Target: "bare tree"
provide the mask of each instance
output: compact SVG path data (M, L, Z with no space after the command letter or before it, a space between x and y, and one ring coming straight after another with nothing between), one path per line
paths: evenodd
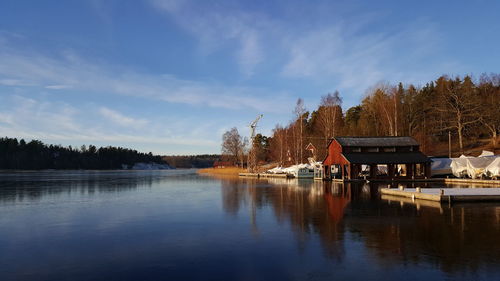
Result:
M402 98L404 95L404 89L402 83L401 83L396 87L386 83L379 83L368 91L368 96L363 100L362 105L367 117L372 120L377 135L383 135L398 136L401 130L400 124L402 119L401 117L403 109Z
M340 126L339 121L342 117L342 110L341 108L342 100L337 90L333 94L329 93L321 98L321 102L318 111L318 120L319 128L325 140L325 145L328 145L328 140L336 136L336 134Z
M298 123L299 127L298 137L296 141L296 150L298 155L297 155L300 162L302 163L303 157L303 121L304 115L306 111L303 100L300 97L297 101L296 106L294 110L294 113L296 120L295 122Z
M478 92L481 102L484 106L482 107L481 122L488 130L490 134L493 147L495 149L497 144L498 134L500 130L500 75L489 75L483 74L480 79L480 82L478 86Z
M279 161L279 165L282 166L284 162L285 150L285 136L286 132L285 130L281 125L277 124L275 128L273 129L272 136L270 144L270 152L272 156L274 159Z
M237 164L239 162L242 166L243 164L244 151L245 145L245 141L239 133L236 127L234 127L223 134L222 141L222 154L228 156L233 162Z
M456 130L458 136L460 152L464 153L464 132L466 128L481 121L480 106L477 99L474 95L474 85L470 77L466 76L462 83L459 78L451 80L441 77L438 81L438 87L441 99L436 108L437 111L444 114L445 126L440 130L448 130L452 129Z
M415 136L416 132L419 127L420 119L421 115L425 113L422 105L418 99L418 90L413 85L409 85L407 89L402 92L401 101L401 108L403 119L403 127L401 131L409 136Z

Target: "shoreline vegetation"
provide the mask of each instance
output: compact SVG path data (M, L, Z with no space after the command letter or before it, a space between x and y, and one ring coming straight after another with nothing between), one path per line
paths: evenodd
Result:
M242 164L250 152L253 160L251 164L252 168L257 167L261 163L275 163L285 167L300 163L308 163L309 156L319 161L325 158L329 141L336 136L366 137L381 136L410 136L417 140L423 153L433 157L458 157L463 154L474 156L481 154L482 150L488 150L496 154L500 154L500 74L481 74L478 78L471 75L461 76L442 76L421 86L408 83L393 84L381 82L368 89L359 104L348 108L343 107L343 99L338 91L322 96L316 108L306 109L304 100L299 98L293 110L291 121L284 125L277 124L268 136L258 133L248 142L244 136L240 135L236 127L225 132L222 137L222 153L226 160L238 164Z
M38 140L25 141L24 139L5 137L0 138L0 139L0 170L140 170L163 169L190 168L201 168L212 167L213 163L219 159L221 155L179 155L163 156L140 152L128 148L108 146L104 147L97 147L93 145L83 145L79 148L70 146L66 147L60 145L46 144Z
M221 176L238 176L240 172L241 173L246 171L246 169L235 167L228 167L226 168L206 168L197 170L198 175L199 174L214 175Z
M65 147L61 145L45 144L39 140L32 140L28 142L22 139L4 137L0 139L0 169L33 170L49 169L64 170L100 170L123 169L138 169L152 167L170 168L167 162L163 160L161 156L150 153L144 153L126 148L109 146L105 147L97 147L93 145L83 145L79 148L75 148L71 146Z
M219 161L222 155L212 154L202 154L200 155L175 155L163 156L162 159L168 163L171 167L178 168L188 168L186 169L195 168L208 168L213 166L214 162Z

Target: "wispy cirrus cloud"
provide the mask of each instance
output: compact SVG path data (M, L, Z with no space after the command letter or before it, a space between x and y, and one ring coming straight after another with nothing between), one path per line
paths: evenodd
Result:
M221 127L227 126L204 116L189 113L194 110L213 111L220 120L224 108L226 116L239 116L244 108L244 114L253 111L273 113L289 112L288 105L294 102L286 92L270 91L262 88L239 86L228 86L220 83L180 79L170 75L139 72L127 67L84 58L71 50L49 55L41 53L37 50L26 50L8 39L0 48L0 84L1 88L0 103L0 134L30 139L35 138L53 143L80 144L87 142L139 147L150 149L159 153L197 153L218 152L219 132ZM177 107L174 113L166 111L147 114L147 111L129 108L129 112L118 111L102 100L112 100L121 96L126 100L139 100L145 106L164 102L167 107ZM275 103L262 103L262 97L273 95ZM80 103L87 95L95 97L89 101L92 105ZM57 102L59 96L67 102ZM128 103L122 103L123 107L128 107ZM148 116L152 119L146 119L141 116ZM171 150L172 145L177 147Z
M15 94L8 95L4 93L2 100L3 106L8 105L8 109L4 108L1 113L0 122L0 128L3 134L17 136L19 133L24 136L30 135L30 133L39 132L50 135L56 132L65 132L65 134L71 135L80 132L82 128L74 119L79 112L76 108L68 104L59 102L53 102L39 101L33 98L22 96ZM35 133L35 135L40 135L40 133Z
M209 51L222 49L236 40L240 46L230 49L235 53L241 68L247 68L247 72L260 67L267 71L264 75L274 75L278 78L291 79L301 78L308 83L326 85L353 96L354 102L361 97L366 89L382 80L421 83L447 72L459 72L463 70L457 62L444 54L440 48L443 35L438 25L427 18L418 18L398 25L379 29L372 27L385 23L380 17L390 17L389 11L363 11L354 3L338 3L322 2L311 5L296 2L281 6L277 17L269 14L246 10L238 5L219 2L201 3L188 0L150 0L154 7L164 12L182 28L199 39L203 48ZM304 13L317 16L313 18L305 16Z
M340 23L336 25L319 28L305 34L299 38L289 39L294 42L289 49L289 59L282 69L281 74L286 77L309 79L318 81L333 80L337 88L362 93L366 89L382 80L399 81L413 83L421 83L446 72L459 70L460 66L454 61L443 56L439 49L441 35L431 22L417 21L417 23L404 25L395 30L365 33L359 33L356 28L352 29L347 25ZM428 66L422 67L422 61L428 62Z
M49 85L45 86L46 89L59 90L65 89L69 89L72 87L69 85Z
M0 85L7 86L30 86L30 84L18 79L0 79Z
M9 136L28 139L38 139L50 142L81 145L87 143L109 145L136 145L142 147L147 147L157 153L167 153L170 146L180 146L189 147L185 153L201 148L201 152L214 146L218 143L206 137L211 129L202 124L198 126L191 124L192 128L190 132L183 131L184 121L172 119L166 122L177 123L181 126L172 126L166 130L163 125L164 119L150 120L129 117L113 109L106 107L95 108L91 106L80 108L63 102L45 101L13 94L11 95L2 95L1 103L8 106L0 111L0 133L4 136Z
M106 107L102 107L99 109L99 113L105 118L115 124L124 127L140 128L147 125L149 123L148 120L142 119L138 119L123 115L123 114L115 110Z
M284 106L263 104L260 97L270 95L268 90L254 87L234 86L228 86L214 82L208 82L179 79L170 75L140 73L119 65L113 65L89 61L84 59L73 52L64 52L58 57L51 57L34 52L23 53L10 48L0 46L0 85L38 87L51 90L63 90L88 91L109 94L122 95L162 101L169 103L177 103L198 106L205 106L235 110L246 108L267 112L284 112L288 110L285 105L291 102L286 92L271 93Z
M213 9L212 3L197 2L182 0L151 0L154 7L170 16L180 27L189 32L194 36L199 39L203 51L209 53L222 48L235 42L239 45L234 52L234 56L239 66L242 73L246 76L251 76L255 73L255 69L265 58L263 41L267 39L262 37L267 34L263 31L271 28L269 19L263 15L255 14L236 9L231 9L227 7L230 5L215 5L219 9Z

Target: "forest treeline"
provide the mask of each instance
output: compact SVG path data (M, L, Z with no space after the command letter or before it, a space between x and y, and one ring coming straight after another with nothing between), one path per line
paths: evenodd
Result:
M321 160L325 157L327 144L332 137L339 136L412 136L419 142L424 153L436 156L448 156L448 139L451 138L453 156L457 156L475 147L486 147L494 150L498 145L500 126L500 74L483 74L476 80L470 76L458 77L442 76L421 86L400 83L393 85L386 83L380 83L367 90L366 94L361 103L344 111L342 107L342 97L338 91L322 96L318 107L311 111L306 110L302 99L298 99L291 122L284 126L277 124L270 137L259 135L254 140L253 146L260 162L276 162L284 165L304 162L313 155L305 148L311 142L316 149L316 159ZM243 159L246 152L233 147L246 144L243 138L226 137L235 133L233 128L233 133L223 137L222 153L233 159ZM236 152L242 155L237 156Z
M60 145L48 145L38 140L32 140L27 142L23 139L19 140L12 138L0 138L0 169L24 169L28 170L35 169L122 169L126 164L129 169L136 163L146 163L167 164L161 157L151 153L143 153L133 150L125 148L108 146L98 148L93 145L86 146L84 145L79 148L68 147L64 147Z
M163 158L171 167L178 168L205 168L212 167L215 161L219 161L221 156L220 155L205 154L201 155L184 155L164 156Z

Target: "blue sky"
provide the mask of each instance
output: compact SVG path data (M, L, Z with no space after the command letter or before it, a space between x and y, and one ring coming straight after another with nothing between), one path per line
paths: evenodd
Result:
M442 74L460 75L473 74L477 77L484 72L498 72L500 37L500 1L188 1L175 0L125 1L0 1L0 135L29 139L39 139L48 143L78 146L87 144L124 146L161 154L219 153L222 133L235 125L243 135L248 135L247 124L259 114L264 114L259 131L267 135L277 123L285 124L292 119L292 111L297 98L303 98L309 110L315 109L322 95L339 89L346 108L358 104L369 87L381 81L412 83L422 85Z

